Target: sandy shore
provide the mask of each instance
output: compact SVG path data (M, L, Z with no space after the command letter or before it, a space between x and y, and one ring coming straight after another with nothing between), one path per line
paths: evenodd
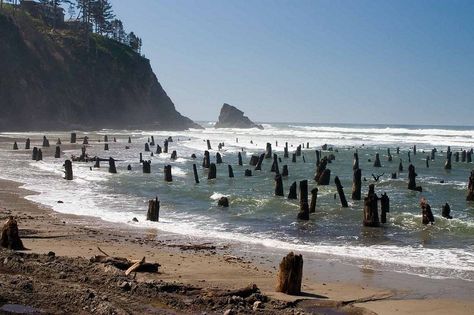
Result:
M316 260L305 260L303 286L304 296L289 296L274 292L278 262L286 253L275 251L269 256L254 249L248 251L242 244L230 243L203 244L199 239L191 239L181 235L174 235L154 229L146 230L126 225L113 224L94 218L60 214L23 198L35 193L19 188L20 184L0 179L0 220L12 215L18 220L24 244L29 250L24 252L43 254L53 252L58 256L85 258L100 254L98 247L111 255L135 259L146 257L146 261L157 262L161 265L159 274L138 274L136 281L158 281L173 282L205 289L235 290L253 283L267 296L274 301L290 301L280 312L312 313L403 314L471 314L473 308L474 284L464 281L427 279L415 276L387 272L383 273L370 269L366 269L329 262L323 258ZM164 300L164 308L174 312L196 312L194 308L171 305ZM203 307L207 313L219 313L233 307L225 305L214 310ZM278 308L271 308L269 302L267 307L261 308L260 312L279 313ZM10 273L0 263L0 276L8 279ZM0 292L0 305L7 303L21 303L21 300L5 300ZM189 249L194 245L203 245L200 250ZM66 278L57 281L67 282ZM246 311L233 309L241 313ZM60 307L57 312L62 312Z

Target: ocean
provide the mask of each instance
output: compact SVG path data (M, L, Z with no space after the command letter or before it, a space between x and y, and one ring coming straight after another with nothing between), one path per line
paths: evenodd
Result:
M64 155L58 160L51 155L43 155L43 161L31 161L31 151L23 150L25 142L19 142L20 151L12 151L12 143L0 142L0 177L24 183L22 187L38 193L26 198L52 208L57 212L96 217L111 222L146 228L155 227L163 231L212 242L235 242L262 248L269 252L284 250L302 252L307 257L324 255L342 263L439 279L458 279L474 281L474 203L466 203L467 183L473 164L453 161L451 170L444 170L447 146L454 152L474 147L474 127L383 125L371 125L271 123L263 124L265 129L213 129L213 122L200 122L206 129L183 131L105 130L86 132L77 131L79 144L83 136L89 136L88 155L117 159L117 174L108 174L108 162L101 162L101 168L90 168L94 163L73 162L74 181L63 180L63 161L73 155L80 156L80 146L73 150L63 150ZM316 213L311 214L309 221L298 221L299 201L274 196L274 174L270 171L272 160L264 160L261 172L248 165L251 156L263 153L268 141L282 160L279 166L288 165L289 176L283 180L285 197L292 182L308 179L310 191L315 186L316 152L325 143L335 150L322 152L322 156L334 154L336 159L327 165L331 172L331 185L319 186ZM373 183L377 194L387 193L390 199L390 210L387 223L378 228L363 227L363 201L351 201L353 153L357 150L363 175L362 196L367 194L369 184ZM59 136L64 144L69 142L70 132L53 132L1 133L3 137L25 139L30 136L33 146L41 147L43 134L47 136L53 146ZM215 153L220 152L224 163L217 166L217 179L207 181L207 171L201 167L207 138L212 143L211 162L215 162ZM422 193L408 190L408 152L417 145L417 155L411 154L411 162L418 172L417 184L423 188ZM144 146L151 135L163 148L163 141L170 136L169 153L150 156L150 152L144 152ZM160 222L145 221L148 201L156 196L161 200ZM427 198L435 217L434 225L422 225L419 202L422 197ZM349 204L348 208L341 208L334 181L335 175L340 178ZM138 157L141 151L145 160L151 160L151 174L144 174ZM164 182L163 167L172 164L173 183ZM452 220L441 217L441 208L447 201L451 207ZM305 144L300 157L292 164L291 155L299 144ZM217 199L226 195L231 203L229 208L217 207ZM373 168L375 153L380 153L382 168ZM200 183L195 185L192 164L197 164ZM400 158L405 169L391 180L391 173L397 172ZM434 147L438 150L426 168L426 158ZM288 142L290 159L283 158L284 142ZM237 152L242 152L244 166L237 166ZM104 151L104 135L108 135L110 151ZM228 178L227 164L232 165L235 177ZM177 150L178 159L170 160L170 152ZM253 177L243 176L246 169L252 169ZM387 160L387 147L391 150L393 161ZM377 183L371 175L382 175ZM221 142L225 144L219 152L217 144ZM129 135L133 143L127 143ZM401 154L395 153L398 146Z

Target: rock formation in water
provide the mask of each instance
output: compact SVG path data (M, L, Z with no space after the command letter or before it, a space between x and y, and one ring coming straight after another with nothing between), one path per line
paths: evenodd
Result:
M218 121L215 125L215 128L254 128L263 129L263 126L256 124L250 120L246 115L245 117L243 112L235 107L228 104L224 103L221 109Z
M137 53L128 46L98 34L91 34L88 46L82 31L71 29L53 29L22 10L8 11L3 9L0 13L0 77L0 130L60 130L110 128L129 128L175 130L201 127L177 112L172 101L163 89L152 70L149 60Z

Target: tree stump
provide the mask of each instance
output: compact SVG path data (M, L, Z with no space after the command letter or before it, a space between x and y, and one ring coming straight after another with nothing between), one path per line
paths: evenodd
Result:
M358 152L355 152L353 156L353 168L354 172L355 170L359 169L359 161Z
M241 166L243 165L242 158L242 156L240 152L238 152L238 165Z
M72 162L70 160L66 160L64 164L65 170L65 179L68 180L73 180L73 175Z
M109 149L109 145L110 144L106 143L104 145L104 151L108 151Z
M205 151L204 154L202 166L204 168L209 168L210 164L210 156L209 151Z
M151 151L150 150L149 144L147 143L145 143L144 151L147 152Z
M435 160L435 155L436 157L435 152L436 154L436 150L434 147L431 151L431 160Z
M429 157L427 154L426 159L426 168L429 168L430 155Z
M278 162L278 158L277 154L273 154L273 161L271 169L271 172L275 172L276 174L280 174L279 169Z
M163 149L163 153L168 153L168 146L169 142L170 141L166 140L165 139Z
M143 163L144 159L143 161L143 155L140 151L139 156L139 163Z
M215 163L211 163L209 166L208 180L215 179L216 177L216 165Z
M193 164L193 172L196 185L197 184L199 184L199 178L197 170L197 168L196 164Z
M41 161L43 158L42 154L42 150L40 149L38 149L36 159L36 161Z
M301 156L301 145L298 145L296 151L296 156Z
M37 159L38 152L38 148L36 147L34 147L32 151L32 160L36 161Z
M147 220L150 221L156 222L159 221L159 214L160 206L160 202L158 199L158 197L157 197L153 200L149 200L148 207L147 216Z
M177 152L178 151L174 150L173 151L170 158L173 160L176 160L177 158Z
M444 166L444 169L449 170L452 168L452 164L451 162L452 156L452 152L450 152L447 154L447 158Z
M415 178L417 177L417 173L415 171L415 167L411 164L410 164L408 169L409 173L408 176L409 178L408 189L421 192L422 191L422 187L420 186L416 186L416 183Z
M391 179L397 179L397 173L395 172L393 173L391 173Z
M364 216L363 225L367 227L378 227L379 225L378 206L377 200L378 202L378 198L374 191L374 186L372 183L369 187L369 192L368 196L364 198Z
M212 150L211 143L210 145L210 140L206 140L207 146L207 150Z
M246 169L244 173L244 176L249 177L253 176L252 175L252 171L250 169Z
M155 141L154 136L151 136L151 139L150 146L155 146Z
M29 150L30 148L30 140L31 139L27 138L25 144L25 150Z
M422 198L421 203L420 201L420 206L422 210L422 223L425 225L429 224L433 224L435 220L430 206L427 202L425 198Z
M229 207L229 201L227 197L221 197L218 201L218 206L225 207L225 208Z
M390 148L387 149L388 159L386 159L390 162L392 162L392 156L390 152Z
M95 159L94 169L95 168L100 168L100 158L96 156Z
M15 141L13 145L13 150L18 150L18 145L16 141Z
M288 148L288 144L286 141L286 144L284 148L284 158L288 158L289 156Z
M260 155L258 162L255 168L255 170L261 170L261 166L265 157L265 154L264 153Z
M167 182L172 182L172 169L171 165L165 165L164 168L164 180Z
M77 137L76 133L71 133L70 138L70 142L71 144L75 144L76 143L76 139Z
M293 153L292 156L292 163L296 163L296 155L297 157L296 153Z
M408 151L408 163L411 163L411 153L412 152Z
M389 198L386 193L385 193L381 195L381 223L385 224L387 220L386 219L386 213L389 213L390 209L390 202Z
M466 162L467 154L466 150L463 150L461 154L461 162Z
M108 136L106 135L104 135L104 142L108 142Z
M130 135L128 138L128 143L131 144L132 142Z
M289 193L287 197L289 199L297 199L297 183L295 182L293 182L290 187L289 189Z
M379 153L376 153L375 160L373 166L374 167L381 167L381 161L380 163Z
M316 166L318 167L320 163L321 155L321 151L317 150L316 151ZM357 166L358 164L358 155L357 157Z
M50 146L49 141L46 137L47 136L43 136L43 142L42 147L48 147Z
M156 150L156 154L161 154L162 153L162 149L160 145L157 145Z
M61 154L61 150L59 146L56 146L55 150L55 154L54 157L56 158L60 158Z
M231 165L228 165L228 172L229 178L234 178L234 175L233 170Z
M308 194L308 181L306 180L302 180L304 181L300 181L300 186L299 184L300 192L300 211L298 214L298 219L303 220L309 220L309 215Z
M471 150L467 152L466 162L468 163L472 163L472 150Z
M222 164L222 158L220 153L218 151L216 154L216 164Z
M361 200L361 186L362 182L361 177L361 170L357 168L353 172L353 176L352 195L352 200Z
M413 154L416 155L417 153L417 148L415 144L413 147Z
M400 160L398 170L399 172L403 172L403 166L401 158Z
M317 168L314 180L319 184L317 185L329 185L330 181L330 170L326 169L327 163L328 163L328 159L329 158L325 157L318 163Z
M266 145L265 158L268 159L272 158L272 148L271 143L266 143Z
M397 147L396 152L397 155L401 154L400 153L400 149L401 148Z
M448 203L445 203L445 205L443 205L442 210L442 217L449 219L452 219L453 218L450 214L451 211L450 206Z
M348 205L343 189L343 187L338 176L336 176L334 181L335 181L336 186L338 193L340 199L341 205L343 208L347 208L348 206Z
M23 244L21 239L19 236L19 231L17 221L11 215L2 227L0 242L0 246L12 250L24 250L26 249Z
M471 174L468 180L468 194L466 200L469 201L474 201L474 169L473 171L472 169Z
M311 190L311 196L310 207L309 212L311 213L315 213L316 206L317 200L318 188L316 187Z
M330 180L331 172L329 169L325 169L322 174L318 182L318 185L328 185L330 184Z
M276 174L274 178L275 182L275 195L278 196L284 196L283 188L283 184L282 177L280 174Z
M147 174L151 173L151 161L143 161L142 167L143 173L147 173Z
M283 165L282 174L280 174L284 177L287 177L289 175L288 171L288 167L287 165Z
M109 173L113 173L113 174L117 173L115 162L115 161L111 156L109 159Z
M132 170L132 166L130 164L127 166L127 170L130 171Z
M303 259L302 255L296 255L291 251L287 256L283 258L279 265L278 284L277 282L276 291L284 293L291 295L297 295L301 294L301 288L303 272Z

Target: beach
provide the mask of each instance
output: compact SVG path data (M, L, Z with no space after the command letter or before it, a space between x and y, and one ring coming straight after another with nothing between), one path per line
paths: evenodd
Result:
M304 257L303 296L290 296L275 292L278 263L289 251L286 247L270 247L264 243L249 243L239 239L203 237L195 233L177 233L164 224L162 230L159 226L147 224L143 225L130 222L133 215L137 216L140 223L145 219L137 214L127 213L128 218L124 221L107 216L103 219L100 214L86 215L88 209L82 209L82 215L74 215L73 207L77 197L58 191L56 195L51 191L36 192L18 187L23 186L31 187L35 182L26 185L2 179L0 196L3 220L10 214L17 218L25 246L29 249L26 253L46 254L53 251L56 256L89 258L100 253L98 247L110 255L138 259L145 257L147 261L157 262L161 265L159 274L138 274L137 281L155 281L176 282L200 288L218 288L222 290L234 290L255 283L264 295L275 301L298 301L277 311L270 303L263 303L262 312L325 312L326 308L342 313L373 312L380 314L419 314L425 312L432 314L468 314L472 304L473 282L462 278L469 277L469 268L451 274L453 278L420 276L395 270L391 271L383 264L378 265L376 260L367 259L365 264L345 261L327 253L309 254L300 246L295 246L295 252L302 252ZM166 309L176 312L194 312L198 309L213 313L221 313L234 306L227 304L213 310L207 306L190 306L185 303L178 306L167 304ZM79 151L81 145L64 144L61 149L69 154ZM2 138L3 148L9 147L15 137ZM67 211L57 211L62 205L59 200L68 205ZM94 142L90 150L97 149L104 144ZM62 181L56 167L52 174ZM45 150L45 157L53 151L53 147ZM164 223L169 220L165 208ZM252 308L239 310L243 314ZM10 277L6 271L1 277ZM34 307L46 307L37 303ZM25 153L9 152L14 155ZM79 202L79 206L83 207L85 203ZM22 135L17 141L23 141ZM83 192L78 192L83 199ZM118 142L126 140L118 138Z

